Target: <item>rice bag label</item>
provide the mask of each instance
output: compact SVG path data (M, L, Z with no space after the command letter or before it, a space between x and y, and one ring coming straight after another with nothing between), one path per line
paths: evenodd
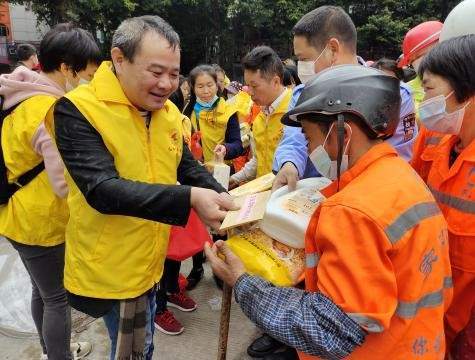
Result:
M306 217L311 217L317 207L324 198L324 196L319 192L315 191L315 189L306 189L303 191L298 191L294 194L288 198L283 201L281 205L283 209L291 212L297 215L300 215Z

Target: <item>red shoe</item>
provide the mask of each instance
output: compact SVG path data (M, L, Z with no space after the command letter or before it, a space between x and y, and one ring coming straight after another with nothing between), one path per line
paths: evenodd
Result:
M186 296L184 292L180 291L179 293L175 294L168 294L168 300L167 305L171 307L173 307L185 312L189 312L194 311L197 307L197 305L194 300L187 296Z
M154 321L155 328L163 333L170 335L177 335L181 334L184 330L184 328L180 322L174 317L173 313L167 310L161 314L156 314Z

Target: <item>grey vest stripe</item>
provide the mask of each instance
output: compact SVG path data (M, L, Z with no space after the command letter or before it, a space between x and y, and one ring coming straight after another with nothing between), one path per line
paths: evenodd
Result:
M386 228L385 232L389 239L392 244L394 244L402 238L406 232L417 225L423 220L434 216L440 214L440 210L435 202L428 202L424 203L418 204L409 209L401 215L390 225Z
M441 192L429 186L430 191L431 191L438 202L465 213L475 214L475 201L472 201L453 196Z
M413 302L409 302L399 301L396 311L397 315L402 318L413 318L421 308L429 308L436 307L442 304L443 300L443 289L434 292L426 295L422 297L419 301Z
M427 137L425 141L425 145L438 145L440 142L442 138L440 137Z
M313 268L317 267L319 261L319 257L317 253L309 253L311 254L306 254L306 267L309 268Z

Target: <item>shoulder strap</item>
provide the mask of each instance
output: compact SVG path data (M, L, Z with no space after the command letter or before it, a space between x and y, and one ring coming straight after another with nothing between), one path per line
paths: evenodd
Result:
M42 162L36 166L19 177L17 181L13 184L9 184L8 180L7 171L5 163L3 154L3 150L0 145L0 167L3 169L0 172L0 204L6 203L11 196L23 186L27 185L30 182L37 176L45 169L44 162ZM21 103L21 102L7 109L3 110L4 101L4 97L0 95L0 138L1 136L4 119L14 111Z
M28 184L30 182L44 170L45 168L44 162L42 162L36 166L19 177L17 181L17 184L24 186Z

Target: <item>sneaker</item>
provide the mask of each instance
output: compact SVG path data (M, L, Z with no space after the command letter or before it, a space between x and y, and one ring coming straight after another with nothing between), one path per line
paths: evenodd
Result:
M185 312L189 312L194 311L197 307L197 305L194 300L187 296L186 296L184 292L180 291L179 293L175 294L168 294L168 298L167 303L168 306L173 307Z
M190 273L187 277L188 283L186 287L186 290L190 290L194 289L204 276L204 270L202 267L198 269L193 268Z
M70 346L73 357L74 360L79 359L81 359L87 356L92 350L92 346L93 345L88 342L75 342L70 344L72 345Z
M92 346L90 343L86 342L73 342L75 343L71 343L70 348L74 360L81 359L88 355L92 350ZM41 356L41 360L48 360L48 358L47 354L42 354Z
M184 330L184 328L178 320L174 317L173 313L168 310L164 312L156 315L154 321L155 328L163 333L170 335L177 335L181 334Z

